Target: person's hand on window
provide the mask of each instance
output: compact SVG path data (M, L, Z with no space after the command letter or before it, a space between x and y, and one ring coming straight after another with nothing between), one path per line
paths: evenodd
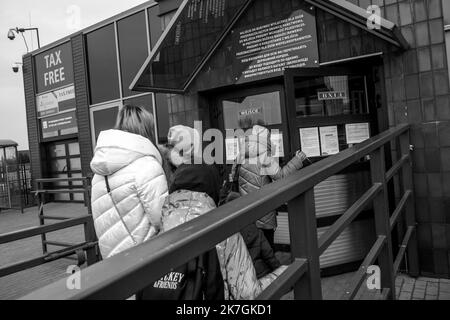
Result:
M305 153L303 151L299 150L297 150L295 156L299 158L300 158L300 159L302 162L307 159L307 157Z

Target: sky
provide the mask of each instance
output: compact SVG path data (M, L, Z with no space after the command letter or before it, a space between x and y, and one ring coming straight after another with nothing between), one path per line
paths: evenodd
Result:
M0 139L11 139L19 143L19 150L28 150L28 144L23 79L22 72L14 73L11 68L15 62L20 62L27 49L21 35L16 35L16 39L12 41L7 38L7 33L10 28L21 27L38 27L39 31L41 46L46 45L75 32L147 1L144 0L122 0L118 1L104 0L24 0L6 1L2 0L0 4ZM30 50L38 48L34 31L27 31L25 35Z

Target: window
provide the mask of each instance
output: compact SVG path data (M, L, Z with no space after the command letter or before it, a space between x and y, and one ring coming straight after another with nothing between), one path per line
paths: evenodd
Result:
M110 129L114 128L119 108L116 104L115 106L103 107L97 110L93 109L91 111L91 122L93 129L93 136L95 137L94 146L96 142L101 131Z
M179 11L176 20L170 29L167 26L171 20L170 14L161 18L161 27L168 30L166 36L145 66L143 72L139 74L139 78L135 85L139 89L148 88L157 88L173 90L175 91L184 90L187 85L195 73L196 69L200 67L199 63L204 59L210 49L219 39L227 26L232 22L234 17L239 13L247 1L243 0L227 1L222 0L214 2L214 4L203 6L196 2L185 2L185 6Z
M161 30L164 31L169 24L170 22L174 16L176 12L176 10L169 12L161 16Z
M153 48L156 44L158 40L162 33L161 24L161 18L158 16L159 12L159 6L153 6L148 9L148 20L150 33L151 43L151 48Z
M135 76L149 54L148 49L146 24L145 19L145 12L143 11L118 21L117 25L118 31L118 39L119 45L122 86L123 98L138 93L130 91L129 87Z
M296 110L297 117L320 116L355 115L356 114L368 114L368 108L365 84L366 80L364 76L329 76L310 79L304 79L296 82L295 88Z
M124 100L124 105L128 104L142 107L146 109L148 111L153 114L153 101L152 94L147 94L149 95L145 95L131 98Z
M114 23L107 26L87 34L86 38L87 56L89 71L90 94L91 98L91 104L95 104L120 98L118 71L117 68L117 59L115 38Z
M280 124L282 121L281 114L280 95L278 91L266 93L248 96L232 98L227 98L222 101L225 129L235 129L240 127L240 121L261 121L266 125L271 125Z

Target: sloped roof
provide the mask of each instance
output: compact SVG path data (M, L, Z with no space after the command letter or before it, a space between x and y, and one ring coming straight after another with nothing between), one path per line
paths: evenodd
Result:
M242 15L254 0L246 0L236 1L237 5L230 9L229 15L234 17L227 19L222 19L219 28L217 23L213 26L214 32L212 37L210 37L211 32L203 37L197 37L186 41L198 41L194 45L196 52L196 56L190 60L188 52L180 52L176 50L174 44L179 42L180 28L184 28L184 24L198 23L201 19L193 22L192 15L192 0L184 0L175 15L130 85L130 89L134 91L146 91L180 93L185 92L189 86ZM306 0L304 1L380 38L401 49L408 49L408 44L397 27L394 23L380 17L379 22L379 28L370 29L367 22L372 13L345 0ZM188 60L188 72L181 73L181 63L177 64L175 55L183 57L177 60ZM165 59L176 62L172 64L166 65ZM207 48L205 49L204 41L207 41ZM204 26L202 30L208 30Z
M12 140L6 139L0 139L0 148L7 147L9 147L13 146L14 147L18 146L18 143Z

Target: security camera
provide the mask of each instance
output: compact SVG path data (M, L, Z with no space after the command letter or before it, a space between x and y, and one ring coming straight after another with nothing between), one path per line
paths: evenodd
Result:
M14 29L10 29L8 32L7 36L10 40L14 40L15 38L15 36Z
M13 63L12 69L14 73L18 73L19 71L19 64L15 63L14 65Z

